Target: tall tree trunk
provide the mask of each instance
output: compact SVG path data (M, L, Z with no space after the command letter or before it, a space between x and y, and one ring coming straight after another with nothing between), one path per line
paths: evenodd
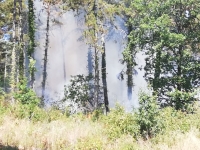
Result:
M32 0L28 0L28 10L29 8L28 15L28 31L29 29L28 34L29 38L28 49L27 53L25 51L24 53L24 57L25 59L27 54L28 56L29 57L30 57L34 59L33 55L34 51L35 43L35 25L34 21L35 17L34 12L34 4ZM35 79L34 75L34 71L29 69L30 83L30 87L33 88L33 84Z
M130 56L131 54L131 60L130 58L127 62L127 73L126 71L127 75L127 83L128 91L127 89L128 99L130 100L132 99L132 95L133 81L133 56L132 58L133 54L133 47L131 46L129 46ZM128 34L130 34L132 30L132 26L130 25L128 25ZM129 41L130 41L129 37L128 40Z
M16 0L14 0L13 13L13 41L14 45L13 43L13 48L11 56L11 62L12 60L11 69L11 92L14 92L15 91L16 83Z
M95 82L95 94L94 92L95 98L95 108L97 108L99 103L99 58L98 54L99 56L98 49L98 37L97 28L96 30L94 26L94 31L96 42L95 44L94 42L95 47L94 45L95 53L95 58L94 56L95 60L94 59L95 63L94 65L95 76L94 78ZM97 25L98 23L98 17L97 15L98 11L97 13L98 9L98 0L95 0L94 3L93 9Z
M160 63L161 55L161 50L158 50L156 53L156 57L155 61L156 59L155 66L155 70L153 82L153 95L156 95L158 92L159 83L160 79L161 69Z
M106 52L104 39L103 37L102 44L103 48L102 59L102 70L101 68L102 76L103 89L104 93L104 103L106 111L106 115L108 111L109 113L109 103L107 89L107 84L106 69Z
M62 50L63 60L63 69L64 79L65 84L66 82L66 64L65 66L66 62L65 57L64 46L63 39L61 42L62 46ZM62 29L62 26L60 26L60 29ZM60 35L62 35L62 32L60 32Z
M5 61L4 74L4 91L7 92L7 64L8 58L7 60L8 53L6 48Z
M177 88L180 92L182 89L182 87L180 82L181 82L182 69L181 68L182 64L181 60L182 62L182 46L179 46L178 53L179 60L178 61L178 69L177 73L178 79L177 84Z
M95 49L95 65L94 69L95 73L95 78L94 76L95 80L94 78L95 82L95 94L94 92L95 96L95 108L97 108L99 103L99 60L98 51L96 47Z
M25 63L24 65L25 60L23 59L25 59L24 55L25 57L23 38L22 19L22 0L17 1L19 2L19 31L18 36L19 36L18 38L20 43L19 50L19 75L20 79L23 79L25 75L24 72L25 74L24 68L25 70Z
M22 0L19 0L19 41L20 43L23 42L23 35L22 22Z
M47 11L47 20L46 35L46 40L45 45L44 58L43 69L43 73L42 88L42 100L41 105L44 106L44 102L45 90L46 86L47 72L47 60L48 62L47 58L48 54L49 38L49 30L50 14L50 4L48 4Z

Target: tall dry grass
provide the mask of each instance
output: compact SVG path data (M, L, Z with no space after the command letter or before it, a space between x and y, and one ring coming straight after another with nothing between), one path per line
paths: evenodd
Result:
M160 120L164 121L163 131L158 133L155 137L144 141L141 136L135 137L134 132L138 133L137 129L138 125L134 119L135 115L126 113L123 109L117 107L106 116L102 115L97 112L89 115L83 115L79 114L70 116L67 114L55 109L49 110L45 110L38 107L35 108L32 117L27 113L27 108L19 104L11 105L5 101L0 101L0 150L4 145L4 149L9 146L16 147L21 150L200 150L200 109L193 114L186 114L180 111L176 111L171 108L162 109L160 112L161 117Z
M57 120L47 123L49 122L38 122L34 123L28 120L23 119L19 119L6 116L5 116L1 124L0 129L0 142L5 145L11 145L19 147L22 149L50 149L54 150L59 149L71 149L75 148L76 143L77 144L78 140L83 139L92 135L101 134L100 130L101 132L102 127L99 123L95 123L87 119L83 120L78 119L62 120Z
M129 150L133 149L144 150L200 150L200 138L199 130L195 129L192 129L188 132L184 134L180 132L175 132L171 133L173 142L169 139L162 142L155 143L157 142L150 140L145 141L141 139L137 141L130 135L125 135L117 139L113 140L109 140L107 136L104 131L105 127L103 123L99 122L94 122L87 118L82 119L80 118L69 118L65 120L57 120L49 122L38 122L34 123L29 120L25 119L19 119L8 116L3 116L0 127L0 144L5 145L15 146L22 150L45 150L43 149L52 150L71 150L75 149L90 150L96 149L115 150Z

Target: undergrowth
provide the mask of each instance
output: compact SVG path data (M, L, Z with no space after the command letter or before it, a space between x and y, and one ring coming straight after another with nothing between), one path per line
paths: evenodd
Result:
M187 134L194 130L195 130L195 137L200 138L200 108L196 109L195 113L190 114L180 111L178 111L171 107L167 107L162 109L159 108L154 98L144 94L141 95L140 100L140 107L132 112L126 112L122 106L118 105L113 109L110 112L106 117L101 110L86 115L82 114L78 114L70 115L57 109L41 109L36 103L25 104L19 101L20 97L16 98L16 103L12 104L8 102L9 97L8 95L2 94L0 98L0 140L2 144L24 147L21 149L29 149L33 148L40 149L92 149L160 149L159 145L165 144L169 149L185 138ZM32 95L31 90L25 93ZM147 148L143 146L147 144Z

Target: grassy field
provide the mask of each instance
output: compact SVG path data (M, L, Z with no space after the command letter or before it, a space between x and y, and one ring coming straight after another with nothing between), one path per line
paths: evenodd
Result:
M162 109L160 113L160 118L164 124L161 131L152 137L145 138L138 133L138 126L135 121L135 115L132 113L127 113L119 106L114 109L106 116L96 112L92 114L86 115L79 114L70 116L66 113L54 109L50 110L44 110L36 107L30 117L27 112L29 111L23 106L19 104L11 105L3 100L1 100L0 107L0 149L9 149L32 150L75 150L73 149L82 150L156 150L200 150L200 112L198 109L195 114L188 114L176 111L171 108Z

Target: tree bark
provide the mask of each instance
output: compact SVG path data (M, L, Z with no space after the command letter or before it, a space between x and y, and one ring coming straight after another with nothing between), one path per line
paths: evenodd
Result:
M99 59L97 46L98 44L98 34L96 29L95 28L94 26L94 31L96 42L94 47L95 51L95 65L94 63L95 67L94 65L95 75L94 79L95 81L95 94L94 92L95 100L95 109L97 109L99 102L99 65L98 67L99 63ZM97 24L98 19L97 12L98 14L97 10L98 12L98 0L96 0L94 1L94 5L93 9L96 21Z
M7 92L7 57L8 53L7 55L7 50L6 48L5 61L4 74L4 91Z
M103 46L102 61L102 70L101 68L102 76L103 89L104 93L104 102L106 113L106 115L109 111L109 102L108 97L107 84L106 69L106 54L105 43L103 40L102 44L103 42Z
M128 99L130 100L132 99L132 95L133 81L133 56L132 58L133 54L132 46L130 46L129 49L131 55L131 59L129 61L128 59L127 66L127 85L128 89L127 93L128 95ZM130 34L132 30L132 26L130 25L128 25L128 33ZM127 40L130 41L130 39Z
M13 48L11 56L11 63L12 61L11 70L11 92L14 92L15 91L16 83L16 2L17 4L16 0L14 0L13 5L14 3L13 10L13 41L14 45L13 43Z
M47 60L48 62L47 58L48 54L49 38L49 30L50 14L50 4L48 4L47 11L47 21L46 36L45 48L44 55L43 69L43 73L42 88L42 98L41 105L44 106L44 102L45 90L46 86L47 72Z

